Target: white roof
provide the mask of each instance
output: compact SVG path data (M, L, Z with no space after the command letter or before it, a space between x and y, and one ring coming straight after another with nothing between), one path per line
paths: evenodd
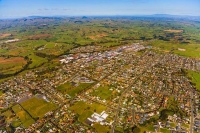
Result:
M61 62L66 61L65 59L62 59L60 60Z
M105 119L108 117L108 114L104 113L101 117Z

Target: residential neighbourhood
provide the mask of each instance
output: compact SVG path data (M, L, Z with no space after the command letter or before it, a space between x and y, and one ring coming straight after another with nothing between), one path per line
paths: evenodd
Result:
M30 71L24 74L8 80L0 85L0 89L3 93L0 97L0 109L3 110L0 116L0 132L5 133L12 130L17 133L38 132L36 133L49 132L93 133L110 132L114 133L130 129L135 130L134 127L149 127L144 129L147 133L164 132L174 133L179 132L183 133L200 132L199 97L199 93L192 84L190 80L185 73L186 70L190 70L200 72L200 61L196 59L188 58L168 53L161 54L154 51L152 47L143 45L139 43L132 44L113 48L109 50L102 50L102 47L94 47L90 46L75 49L70 51L70 54L59 57L60 65L56 67L52 72L46 73L41 69ZM33 101L39 102L34 105L27 105Z

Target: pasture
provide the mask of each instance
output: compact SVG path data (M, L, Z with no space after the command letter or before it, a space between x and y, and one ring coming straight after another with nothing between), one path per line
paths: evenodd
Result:
M12 74L16 72L17 72L23 68L23 66L25 66L27 62L27 61L23 59L25 58L19 57L14 57L6 58L0 57L0 70L1 74Z
M156 18L148 18L126 17L113 17L111 18L107 17L99 18L91 17L86 19L76 18L71 19L67 17L61 19L45 18L38 18L24 22L20 20L16 21L11 20L6 22L7 28L2 27L6 23L3 21L0 22L0 28L2 28L0 32L0 57L2 58L12 56L19 57L27 57L31 62L27 69L34 69L43 66L52 60L63 54L68 54L70 50L76 47L85 46L87 45L102 46L106 49L107 48L137 42L141 42L147 45L151 45L159 49L163 52L168 52L173 50L174 54L182 55L187 57L200 58L200 47L199 49L200 41L200 24L197 22L192 20L188 20L164 18L160 19ZM18 64L14 67L12 63L7 65L1 64L0 67L0 72L4 74L8 74L20 69L25 64ZM5 44L2 42L13 38L17 38L21 41ZM186 51L179 51L178 48L186 49Z
M1 39L4 38L9 37L13 34L7 33L0 33L0 37Z

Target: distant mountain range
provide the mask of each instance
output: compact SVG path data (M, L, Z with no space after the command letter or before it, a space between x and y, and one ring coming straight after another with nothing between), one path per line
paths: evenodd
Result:
M178 18L182 19L180 18L191 19L200 20L200 16L183 15L178 15L162 14L154 14L150 15L114 15L106 16L102 15L102 16L101 15L95 16L65 16L61 15L53 16L31 16L20 18L23 19L27 19L42 18L59 18L74 17L79 17L85 19L89 18L88 17L145 17L149 18L147 17L154 18ZM19 18L12 18L14 19L21 19ZM10 19L11 19L11 18L7 18Z
M155 14L153 15L148 15L146 16L155 17L162 17L173 18L177 17L175 18L181 18L192 17L196 17L200 18L200 16L196 16L186 15L177 15L163 14Z
M200 16L196 16L186 15L177 15L163 14L153 14L151 15L110 15L110 16L111 17L122 16L120 17L126 16L135 17L133 16L138 17L138 16L143 17L159 17L172 18L176 18L174 17L179 18L193 17L200 18ZM49 17L81 17L85 18L90 17L104 17L104 16L105 15L99 15L97 16L30 16L27 18L34 18ZM105 17L109 17L109 16L106 16Z

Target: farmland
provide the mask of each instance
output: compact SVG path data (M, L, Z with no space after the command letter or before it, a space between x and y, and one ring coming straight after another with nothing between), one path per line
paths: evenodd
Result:
M4 58L0 57L0 68L1 74L11 74L16 72L22 69L26 64L27 63L25 59L24 61L24 58L18 57Z
M11 36L11 34L7 33L3 34L0 34L0 38L6 38Z
M200 24L195 21L191 21L187 19L183 21L178 19L175 21L169 18L155 18L119 17L99 17L83 18L47 18L49 17L39 18L36 17L25 21L23 19L15 20L2 20L0 28L1 29L0 36L0 54L1 60L6 57L13 56L20 58L26 58L29 63L27 67L22 70L29 69L34 69L42 66L61 55L66 54L72 49L80 46L91 45L102 46L106 48L142 41L146 45L151 45L157 47L161 51L172 51L176 54L189 57L200 58L200 51L198 47L200 42L199 32ZM12 74L22 69L25 64L25 60L21 62L17 62L15 66L11 63L6 65L1 63L0 68L2 75ZM10 43L3 43L11 39L19 39L19 41ZM185 49L185 52L177 50L179 48ZM3 78L9 76L2 76Z
M1 119L0 130L11 132L49 132L93 132L102 133L106 132L119 133L126 132L141 133L150 131L153 132L169 132L173 131L188 132L191 130L198 131L195 124L197 123L199 115L200 61L200 25L199 20L188 18L136 17L116 17L31 17L26 19L4 20L0 20L0 117Z

